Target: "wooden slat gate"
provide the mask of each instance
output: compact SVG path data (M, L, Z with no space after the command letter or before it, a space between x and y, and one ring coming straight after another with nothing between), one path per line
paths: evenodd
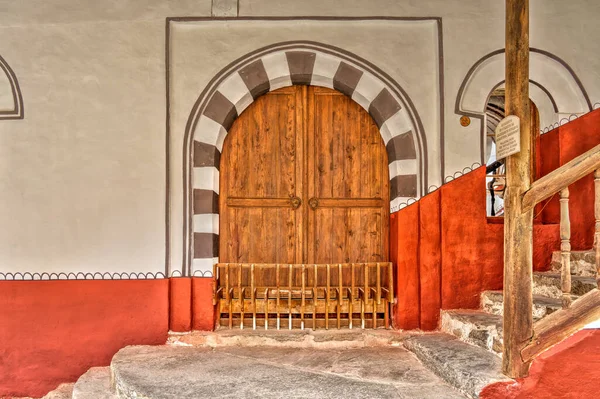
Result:
M312 264L272 264L220 263L213 266L216 279L213 302L217 307L219 326L231 328L285 328L292 329L342 327L376 328L381 327L389 328L390 306L393 302L393 271L392 264L388 262L374 263Z

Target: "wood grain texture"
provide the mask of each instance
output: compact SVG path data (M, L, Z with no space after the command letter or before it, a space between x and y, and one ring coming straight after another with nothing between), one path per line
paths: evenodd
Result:
M272 92L257 99L235 122L225 141L221 157L220 210L221 214L220 261L225 262L247 262L293 264L304 263L330 264L360 262L381 262L389 260L389 182L386 150L376 125L369 115L351 99L334 90L302 86L294 86Z
M506 115L516 115L521 121L521 151L507 158L507 185L505 197L504 252L504 313L503 317L504 343L502 367L503 373L512 378L525 377L528 373L530 363L521 361L520 348L532 338L532 247L533 213L531 209L523 213L521 197L529 188L531 183L531 118L529 94L529 0L506 0Z
M590 174L600 168L600 144L567 163L533 183L530 189L525 192L523 196L522 207L523 212L529 211L539 202L549 197L579 180L585 176Z

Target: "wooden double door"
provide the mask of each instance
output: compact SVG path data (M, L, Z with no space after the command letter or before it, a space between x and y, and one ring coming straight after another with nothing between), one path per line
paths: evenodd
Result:
M369 114L349 98L334 90L309 86L293 86L271 92L257 99L235 122L224 143L220 165L220 262L255 263L317 263L383 262L388 260L389 246L389 187L387 153L377 127Z

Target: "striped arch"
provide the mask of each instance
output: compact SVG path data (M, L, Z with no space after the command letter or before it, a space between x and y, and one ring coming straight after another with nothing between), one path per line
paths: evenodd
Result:
M422 124L410 99L402 88L388 76L366 61L339 49L311 42L294 42L275 45L254 52L229 65L212 81L197 101L189 117L186 131L184 155L184 169L188 178L187 203L184 207L186 213L190 265L189 272L209 270L218 261L219 239L219 172L220 156L226 135L237 117L256 99L267 92L291 85L313 85L335 89L350 97L360 105L372 116L378 127L388 154L390 184L390 205L392 213L404 206L412 199L419 198L427 186L426 166L426 144Z

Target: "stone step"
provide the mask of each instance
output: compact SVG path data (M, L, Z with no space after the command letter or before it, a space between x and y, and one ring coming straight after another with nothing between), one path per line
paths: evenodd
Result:
M537 321L550 314L562 308L561 300L559 299L538 295L533 295L533 320ZM481 295L481 307L485 312L498 315L503 315L503 295L502 291L484 291Z
M111 381L111 371L109 367L92 367L78 379L74 386L72 396L73 399L116 399L120 398L113 392Z
M596 268L595 255L595 251L571 251L571 274L587 277L596 277L597 273ZM554 272L558 272L562 269L561 256L561 251L554 251L552 255L551 268Z
M560 273L552 272L533 272L533 294L560 299L562 294L561 287L561 277ZM597 285L595 277L589 277L574 275L571 278L571 292L573 296L578 297L583 295L597 287Z
M111 365L116 390L121 399L138 399L247 398L424 398L456 399L465 397L433 373L403 347L344 349L315 349L235 346L214 348L202 347L164 346L132 346L122 349L114 356Z
M404 341L404 346L415 354L419 360L435 373L447 382L471 398L478 398L482 389L489 384L501 381L513 381L501 374L501 359L497 356L482 348L468 344L451 335L443 333L433 333L410 337Z
M264 346L269 347L301 348L332 349L338 348L345 349L369 347L396 346L401 346L401 342L408 336L406 332L382 329L341 329L317 330L307 329L303 330L273 329L265 330L263 326L254 330L246 328L242 330L238 328L230 329L221 328L213 332L196 331L189 333L169 333L167 344L174 346L185 346L208 347L214 348L221 347L239 346L258 347ZM331 325L336 325L334 320Z
M45 395L42 399L70 399L72 396L73 388L74 384L72 383L65 383L60 385L54 390Z
M503 346L502 329L503 321L501 315L487 313L480 310L443 310L441 314L441 331L452 334L464 342L475 345L497 354L501 354Z

